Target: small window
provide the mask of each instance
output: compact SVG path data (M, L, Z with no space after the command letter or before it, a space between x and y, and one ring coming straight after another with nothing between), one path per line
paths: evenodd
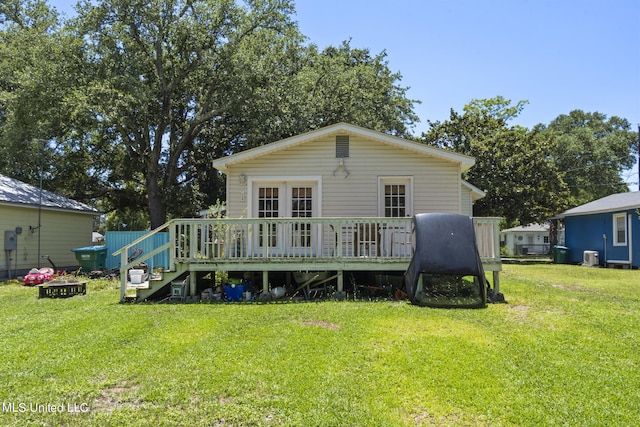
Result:
M626 213L620 214L613 214L613 235L614 237L613 242L614 246L627 246L627 228Z
M336 158L349 158L349 135L336 135Z

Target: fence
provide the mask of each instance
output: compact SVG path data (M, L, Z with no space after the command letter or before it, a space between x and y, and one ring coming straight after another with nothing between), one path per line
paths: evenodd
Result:
M105 238L107 249L107 255L105 268L109 269L118 267L120 264L120 257L111 255L115 252L148 233L148 231L109 231L105 233ZM149 253L157 247L161 246L169 241L169 233L162 232L155 234L129 250L129 254L138 247L142 249L143 253ZM149 266L150 269L161 267L165 269L169 269L169 254L166 252L162 252L145 261Z

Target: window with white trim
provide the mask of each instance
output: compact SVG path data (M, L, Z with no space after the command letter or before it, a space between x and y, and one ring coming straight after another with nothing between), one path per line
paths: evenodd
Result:
M384 217L409 217L413 215L412 202L412 182L410 177L379 177L379 216Z
M613 214L613 246L627 246L627 219L626 213L621 213L619 214Z
M384 189L384 199L385 217L406 217L406 185L402 184L385 184Z
M258 193L258 218L278 218L280 209L279 204L279 187L260 187ZM259 226L259 246L261 247L265 246L265 242L269 247L277 247L277 232L276 223L266 227L261 223Z

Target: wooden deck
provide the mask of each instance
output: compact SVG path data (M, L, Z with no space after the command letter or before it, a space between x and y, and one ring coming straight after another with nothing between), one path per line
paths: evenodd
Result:
M260 218L256 219L179 219L173 220L122 248L114 254L121 256L121 300L125 300L127 290L132 289L127 281L127 271L135 265L161 253L168 253L169 265L161 266L165 271L161 280L150 282L146 289L136 288L136 299L141 300L187 272L190 276L190 295L196 295L196 276L197 272L230 271L263 272L262 288L264 293L269 291L268 275L270 271L335 271L338 292L343 292L343 273L347 271L405 271L411 261L413 240L412 229L412 218ZM501 267L499 240L499 218L474 218L478 247L485 270L493 272L494 289L498 290ZM126 260L131 249L158 233L169 233L168 243L161 245L132 262Z

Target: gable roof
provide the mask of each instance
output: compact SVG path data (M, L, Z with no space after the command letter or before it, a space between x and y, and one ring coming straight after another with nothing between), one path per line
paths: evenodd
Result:
M502 233L513 232L539 232L537 233L549 232L551 226L547 223L548 224L530 223L532 224L523 225L503 230L502 229Z
M439 158L451 162L459 164L463 173L475 164L475 158L409 140L345 123L339 123L315 130L234 154L213 161L211 166L226 173L229 167L247 160L273 153L298 145L329 136L340 134L345 134L362 137L373 140L417 153Z
M30 207L38 207L40 204L40 189L36 187L23 182L0 174L0 204ZM61 210L76 211L80 213L99 214L98 210L88 205L53 193L46 190L42 190L42 208Z
M573 216L589 214L613 212L624 210L640 208L640 191L632 192L613 194L568 210L556 216L560 218L568 216Z
M486 192L481 190L475 186L468 182L464 180L461 180L461 184L463 188L465 188L469 190L472 196L472 199L474 202L483 198L486 196Z

